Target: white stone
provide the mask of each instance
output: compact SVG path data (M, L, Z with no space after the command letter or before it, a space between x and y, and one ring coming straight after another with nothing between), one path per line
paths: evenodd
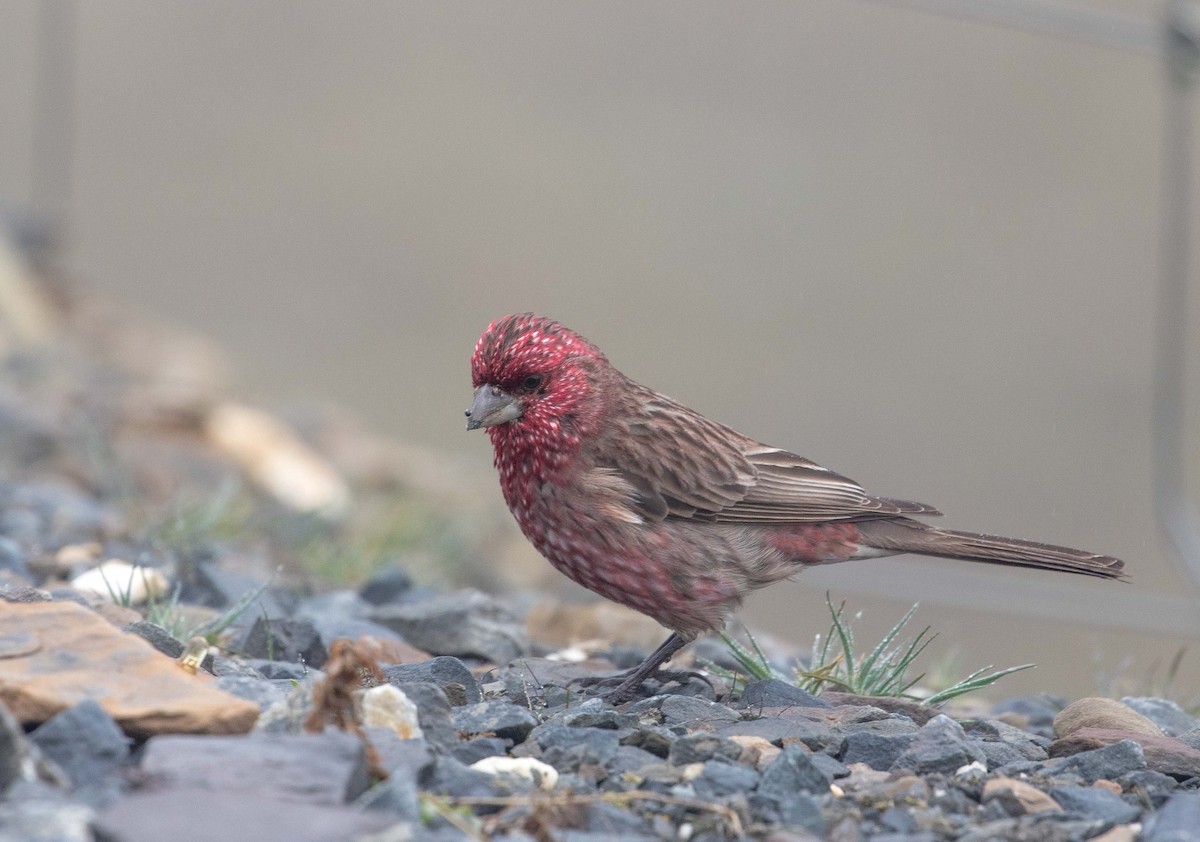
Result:
M403 739L413 739L422 737L423 733L418 721L418 711L416 706L403 691L392 685L382 685L364 690L361 699L362 725L369 727L378 727L390 729Z
M157 569L132 565L124 561L112 559L75 577L70 583L71 587L83 594L101 598L117 604L133 606L145 603L148 599L162 597L167 591L169 586L165 575Z
M541 790L552 790L558 782L558 771L553 767L535 758L521 757L515 758L499 756L482 759L471 765L472 769L492 775L502 776L507 775L534 781Z

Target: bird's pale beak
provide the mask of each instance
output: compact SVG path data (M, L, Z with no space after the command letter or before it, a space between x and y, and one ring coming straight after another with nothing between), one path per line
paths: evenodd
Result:
M485 384L475 389L473 404L466 413L467 419L467 431L510 422L520 418L523 410L518 400L497 386Z

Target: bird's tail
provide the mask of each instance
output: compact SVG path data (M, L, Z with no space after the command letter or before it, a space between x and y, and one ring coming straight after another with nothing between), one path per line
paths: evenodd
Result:
M1123 571L1124 562L1117 558L1065 547L1012 538L941 529L913 520L897 518L858 522L860 544L887 552L907 553L988 563L1066 572L1118 580L1129 580Z

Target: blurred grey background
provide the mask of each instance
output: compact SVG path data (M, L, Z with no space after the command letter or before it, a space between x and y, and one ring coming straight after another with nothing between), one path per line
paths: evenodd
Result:
M73 280L214 336L232 352L247 391L266 404L312 396L353 406L379 430L450 454L499 500L486 437L463 432L472 344L490 319L527 308L555 317L597 342L626 373L722 421L858 479L872 492L927 501L946 511L946 524L1085 547L1126 558L1134 586L909 558L857 563L813 572L751 598L743 618L795 641L827 628L823 591L865 611L864 634L882 631L913 601L966 667L1036 661L1042 669L1010 678L1006 687L1093 693L1113 674L1145 678L1194 640L1200 617L1191 582L1160 536L1152 510L1151 425L1165 72L1154 51L1130 51L888 3L830 0L791 4L677 3L104 2L0 2L0 205L15 213L40 212L62 221L61 258ZM1163 5L1142 0L1099 0L1063 7L1154 22ZM1195 693L1198 654L1186 659L1180 680ZM1193 422L1200 405L1194 369L1188 391Z

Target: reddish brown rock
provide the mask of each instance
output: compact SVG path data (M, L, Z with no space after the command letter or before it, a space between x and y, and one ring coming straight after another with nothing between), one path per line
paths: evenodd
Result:
M1115 700L1101 697L1091 697L1078 700L1069 705L1056 715L1053 724L1055 736L1064 739L1082 728L1092 728L1127 731L1155 736L1163 734L1161 730L1154 722L1122 703Z
M1138 743L1142 747L1147 766L1152 769L1182 780L1200 775L1200 752L1178 739L1161 735L1146 734L1133 731L1084 727L1051 743L1048 750L1051 757L1061 757L1103 747L1127 739Z
M5 605L0 612L0 639L25 640L27 645L0 649L0 699L24 724L39 723L83 700L95 699L120 725L125 732L135 737L166 733L196 733L223 734L248 732L258 717L258 706L212 687L209 675L190 675L140 637L120 631L91 610L69 601L31 604Z

